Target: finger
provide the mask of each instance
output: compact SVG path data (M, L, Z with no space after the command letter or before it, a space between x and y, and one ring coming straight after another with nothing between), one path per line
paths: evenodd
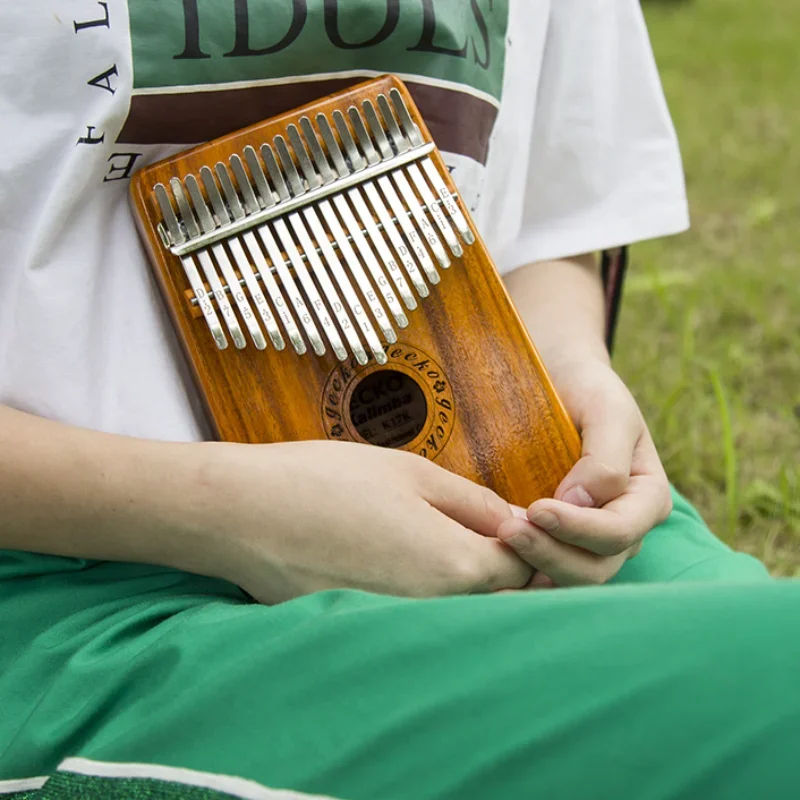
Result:
M527 591L545 590L558 588L550 577L539 571L534 571L533 576L523 589ZM502 589L495 592L499 594L510 594L515 593L520 590L506 589Z
M555 583L551 578L540 571L536 571L533 577L526 588L530 590L544 590L557 588Z
M514 519L502 524L498 532L498 538L509 546L527 562L545 575L556 585L562 587L603 584L612 578L619 570L626 560L624 555L603 557L554 539L544 531L529 523Z
M578 506L551 499L541 499L528 508L528 519L557 539L601 555L614 555L622 553L638 544L645 535L668 516L672 508L672 501L668 482L651 439L648 435L643 438L634 455L632 477L625 492L599 509Z
M630 475L632 455L643 430L643 423L637 407L623 387L619 391L599 395L589 406L590 410L581 421L582 457L564 479L556 492L556 498L582 507L601 506L624 491Z
M503 521L514 516L511 506L491 490L420 459L420 464L425 465L420 471L418 490L423 498L432 506L443 514L467 528L482 535L494 537L499 526Z
M666 518L671 501L668 488L657 478L636 477L631 480L625 493L600 509L579 507L554 500L537 501L529 510L529 520L557 540L605 556L621 554L638 544L645 535Z
M510 548L495 538L482 536L468 529L436 510L428 507L429 520L425 530L437 530L443 535L454 537L456 554L445 566L455 577L454 593L487 593L507 589L521 589L529 583L533 576L533 568Z
M534 573L532 566L523 559L512 549L495 538L487 537L481 537L477 546L479 558L485 578L482 582L476 582L471 590L474 593L489 593L504 589L520 590L529 585L533 577Z

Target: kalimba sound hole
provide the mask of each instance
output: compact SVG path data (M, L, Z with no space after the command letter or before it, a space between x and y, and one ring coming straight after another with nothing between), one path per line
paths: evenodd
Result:
M424 428L427 416L427 404L424 392L414 378L403 372L390 369L372 371L361 380L352 393L349 408L351 422L360 436L369 443L386 447L401 447L415 439Z

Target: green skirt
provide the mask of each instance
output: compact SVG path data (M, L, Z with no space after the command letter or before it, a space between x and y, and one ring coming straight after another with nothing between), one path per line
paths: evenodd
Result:
M160 568L0 552L0 795L36 798L261 798L279 800L319 795L350 800L424 800L428 798L730 798L798 796L797 762L800 757L800 582L770 580L762 564L719 543L685 501L678 497L670 519L650 534L642 551L609 587L409 601L353 591L329 591L271 607L255 606L230 584Z

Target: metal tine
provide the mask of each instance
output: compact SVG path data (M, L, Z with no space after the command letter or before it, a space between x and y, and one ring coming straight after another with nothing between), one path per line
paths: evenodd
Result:
M275 204L273 193L269 185L255 149L251 145L247 145L244 150L245 159L256 186L259 203L262 207L269 207Z
M159 183L154 186L154 193L162 214L163 219L173 243L174 244L181 244L186 241L186 237L181 227L177 216L173 208L167 191L163 184Z
M397 336L388 320L386 313L380 301L372 287L329 201L325 201L320 204L320 209L327 224L351 273L355 278L363 295L369 304L376 322L387 342L392 343L397 342ZM387 361L379 342L375 343L368 338L368 341L377 361L382 364ZM312 216L309 221L317 239L324 251L327 235L321 227L317 231L314 227ZM362 325L362 329L366 334L366 330ZM360 314L357 307L356 313Z
M228 344L217 314L209 299L202 280L191 255L180 257L182 266L208 326L218 348L222 350L227 348ZM157 184L154 188L155 195L167 228L174 243L182 243L186 239L181 229L164 184Z
M195 213L196 213L203 233L207 233L216 228L216 223L209 210L201 191L197 180L194 175L190 174L185 177L184 182L185 186L189 193Z
M403 329L408 326L408 320L385 274L368 243L345 197L341 195L335 195L333 199L337 210L357 249L379 289L398 326Z
M300 176L295 165L285 140L281 135L275 135L274 140L275 148L278 154L283 173L288 183L291 194L296 197L306 193L307 189Z
M276 350L284 350L285 343L247 257L238 238L234 236L228 240L228 245L231 250L254 300ZM298 341L304 353L305 346L278 287L252 233L247 231L242 237L256 267L260 273L278 314L283 322L288 334L294 343ZM215 180L214 175L209 167L205 166L200 169L200 176L220 226L230 222L230 215Z
M463 256L463 250L458 239L429 186L416 164L410 164L406 169L424 203L453 254L457 257ZM381 94L376 99L384 126L388 131L395 149L400 153L409 151L409 143L401 132L390 105L385 95ZM377 119L373 127L380 128Z
M170 185L177 204L180 221L182 222L189 240L199 238L201 233L192 208L188 201L181 181L174 177L170 179Z
M264 323L274 347L278 350L284 349L285 343L253 270L243 248L239 237L231 237L227 242L256 306L256 310ZM260 210L260 205L255 195L240 158L236 154L229 159L249 214ZM213 207L216 199L218 205L225 210L225 205L216 186L213 176L210 170L204 175L200 170ZM226 197L230 203L232 198L239 200L229 179L221 184ZM227 177L227 170L222 170L220 163L217 167L218 174L222 171ZM229 219L226 209L225 216Z
M437 260L440 266L445 269L449 267L451 262L437 234L428 219L421 205L409 183L404 173L398 171L391 174L401 194L424 238Z
M350 237L366 264L383 297L394 317L399 327L404 328L408 326L408 320L385 275L362 233L361 228L357 223L350 207L343 196L338 194L333 197L334 204L346 227ZM341 131L346 131L346 138L352 141L344 119L338 111L333 114L339 114L337 127L341 126L340 135L345 143L345 147L349 152L349 146ZM371 161L368 155L367 162Z
M197 253L198 259L236 347L240 350L246 346L246 341L238 321L207 250L202 250ZM190 238L196 238L200 236L200 231L193 212L184 192L183 186L179 179L171 178L170 183L185 228Z
M413 120L402 96L398 89L394 88L388 92L399 118L402 129L412 146L417 147L423 145L424 141L419 129Z
M454 256L459 257L463 256L463 250L457 236L440 206L430 187L417 164L413 163L407 166L406 170L431 215Z
M260 209L260 205L253 190L252 186L241 159L238 154L232 154L229 159L230 164L238 185L239 189L244 200L245 209L247 214L252 214L257 213Z
M219 243L211 245L211 250L223 274L241 315L245 322L254 343L259 350L266 349L266 340L245 294L242 290L240 281L237 277L223 245ZM216 228L216 224L207 206L199 185L194 175L188 175L184 181L204 233L210 232ZM197 255L202 258L204 254L208 256L208 250L201 250Z
M340 177L346 177L350 172L335 136L328 120L321 112L316 118L317 125L322 135L323 141L332 160L336 171Z
M465 242L469 244L475 243L475 236L457 202L446 185L444 180L433 162L428 156L422 160L422 167L435 191ZM413 120L403 97L398 89L394 88L388 93L397 114L403 132L413 147L421 146L424 141L418 127Z
M338 331L301 257L284 219L279 219L273 224L283 247L306 293L307 297L328 340L334 352L341 362L346 360L348 355Z
M282 284L302 324L314 352L323 356L325 352L324 344L306 303L289 270L272 232L267 225L262 225L257 230L259 236L266 249L268 256L276 268Z
M323 264L316 251L319 247L354 317L355 323L360 329L370 348L378 359L385 357L381 344L345 270L329 239L315 208L305 208L302 213L318 242L314 244L299 213L290 215L290 221L323 288L359 363L366 364L368 357L359 338L355 327L343 306ZM308 118L301 118L300 123L318 169L327 184L336 181L336 173L331 169L324 152L316 139L316 133ZM316 118L322 137L341 177L350 174L327 118L320 114ZM329 201L320 202L320 209L324 215L334 213ZM382 307L378 306L379 313L383 313Z
M383 160L390 160L395 154L395 153L389 141L378 117L374 106L369 99L365 99L362 103L362 109L368 125L374 139L378 146L378 149ZM351 107L351 118L355 109Z
M336 174L330 165L321 146L316 132L310 120L307 116L302 116L299 121L303 136L308 146L316 168L320 175L323 184L327 184L333 182L336 178Z
M284 220L278 217L273 223L279 238L312 307L323 330L335 353L340 360L347 359L347 353L339 333L317 288L307 269ZM275 136L276 148L285 171L288 175L290 188L295 196L306 193L306 186L295 169L292 153L301 167L309 189L318 188L322 183L311 162L304 143L296 126L290 124L287 128L287 134L291 147L291 153L283 137Z
M336 195L334 202L359 252L366 263L374 281L378 284L385 300L400 327L404 328L408 326L408 319L393 292L381 266L369 246L362 231L344 197ZM381 235L358 190L353 188L347 194L360 216L369 236L383 263L383 268L387 269L409 310L416 308L416 302L397 263L392 257ZM287 132L302 170L310 187L315 188L322 183L310 161L300 134L294 126L288 126Z
M430 283L435 285L440 282L440 277L430 256L424 245L421 237L409 218L408 212L399 197L392 182L385 175L377 180L379 185L410 246L411 250L418 260ZM369 197L373 207L380 216L380 208L383 204L383 200L379 197Z
M458 205L457 201L450 191L436 166L428 156L422 160L422 167L435 191L465 242L469 245L474 244L476 240L475 236L465 216Z
M429 290L418 268L412 252L403 240L390 213L372 181L363 184L362 188L376 213L394 248L403 263L410 278L420 296L426 298L429 294ZM349 175L350 171L343 157L327 118L319 113L316 120L329 154L340 177L345 177ZM420 244L420 248L429 262L437 283L438 277L424 247Z
M232 181L226 165L222 162L217 162L215 166L215 171L232 216L234 220L243 219L246 214Z
M403 239L389 210L373 182L369 182L362 186L372 208L375 212L395 251L399 257L409 277L418 293L423 298L429 296L429 290L420 271L412 251ZM419 242L419 246L430 264L430 268L439 280L425 248ZM407 215L403 209L406 224L411 228ZM402 226L402 220L399 220Z
M261 145L261 153L269 175L276 190L279 198L279 202L290 199L290 194L286 182L275 157L272 147L268 144Z
M382 262L384 268L388 270L391 277L406 306L411 310L417 307L416 301L397 263L392 256L375 222L371 212L369 212L358 188L351 188L347 193ZM373 277L381 287L385 277L377 263L370 265L371 252L367 246L368 255L362 254L370 267ZM366 245L359 225L358 231L354 238L356 245L360 252ZM327 166L327 161L317 142L319 152L317 157ZM334 202L339 209L339 198L335 198ZM328 165L328 170L332 176L334 174ZM311 128L310 134L314 138L314 132ZM398 324L405 328L402 324L398 319ZM340 214L344 215L341 209ZM303 163L301 158L301 168Z
M367 363L368 357L358 336L356 328L349 316L330 277L317 252L317 246L312 241L302 217L296 212L289 215L289 222L304 252L336 318L358 362L362 364ZM317 138L317 134L307 116L299 120L305 142L309 147L317 171L320 175L323 185L336 181L336 174L330 166ZM337 258L334 253L331 269L341 286L344 278L343 292L354 314L359 301ZM316 209L305 209L305 216L313 215L319 224ZM325 241L330 247L326 234ZM327 258L327 254L323 250L323 255Z
M324 291L358 363L367 364L368 357L358 336L355 326L351 320L317 252L317 246L312 239L304 222L298 213L294 213L289 216L290 224ZM316 223L323 232L323 236L319 242L319 246L342 290L344 296L354 314L360 308L358 299L329 241L315 212L306 209L307 220L312 215ZM362 315L368 325L377 346L381 346L366 316Z
M394 343L397 339L395 332L389 323L386 313L356 255L329 200L322 200L319 205L319 209L323 216L349 269L370 306L374 317L387 341ZM359 170L366 167L363 159L357 149L342 114L338 110L333 112L334 122L339 130L343 145L352 162L359 165ZM376 352L363 324L362 328L379 363L385 363L385 353L381 356ZM321 228L314 232L324 252L328 234L320 234ZM313 229L316 212L312 209L306 209L304 215ZM337 204L344 201L341 195L335 195L334 200ZM390 289L388 294L394 304L399 305ZM340 280L340 286L345 293L345 289ZM383 281L389 286L384 276ZM386 291L381 292L386 296Z
M401 131L388 100L385 95L380 94L376 99L384 125L387 128L395 148L398 153L406 153L412 146L405 135Z
M411 252L417 257L431 284L438 284L441 279L419 235L408 218L408 214L390 181L384 177L377 180L390 204L392 212L411 246ZM338 110L333 113L346 152L355 154L350 156L351 162L355 161L362 170L365 166L364 161L357 149L342 114ZM408 251L397 233L398 242L394 242L396 251L403 258L408 272L421 296L428 296L428 290L413 262L413 257L407 260L402 251ZM393 230L393 226L387 226L387 220L392 221L383 201L371 181L363 186L371 204L387 230ZM338 145L330 130L326 130L328 121L320 114L317 119L325 142L334 156L338 152ZM347 164L337 165L341 178L349 174ZM362 123L359 127L368 147L372 147ZM371 151L379 161L373 147ZM356 110L356 118L360 120Z
M257 230L270 258L278 271L281 281L288 292L308 338L315 353L320 356L326 353L325 345L306 302L292 275L269 226L265 224L260 226ZM271 162L266 160L268 170L275 184L284 184L278 188L279 194L283 200L282 190L286 190L286 180L288 180L288 190L294 196L305 194L307 190L297 171L285 140L282 136L276 135L273 140L280 162L280 167L272 156ZM335 329L314 285L301 259L298 264L292 264L323 328L330 340L330 329ZM273 221L277 236L283 240L282 234L288 237L288 229L279 218Z
M258 268L268 292L274 303L279 317L284 325L293 347L298 354L304 354L307 350L297 325L259 245L253 233L249 231L243 237L248 251ZM259 203L263 203L264 207L275 206L275 198L254 148L248 146L245 150L245 157L256 182ZM261 149L267 169L281 199L289 199L289 193L270 146L266 143ZM277 262L274 267L282 277ZM271 236L268 228L265 235ZM264 238L259 229L260 238ZM279 264L283 264L282 257Z
M304 141L298 129L295 125L291 124L287 126L287 135L293 151L304 177L309 190L316 189L322 185L322 180L311 161Z
M363 226L367 231L370 240L377 251L383 265L387 270L406 306L410 310L416 309L417 303L403 274L397 262L394 258L376 224L372 213L368 208L359 190L353 189L347 193Z
M367 312L357 295L343 266L329 239L328 235L316 213L305 210L304 215L312 233L346 300L354 315L354 320L378 363L385 364L388 360L383 348ZM375 315L377 320L386 316L376 297L372 294L373 300L367 297L374 314L376 314L374 306L378 305L380 316ZM359 356L359 350L355 350L359 363L364 363L368 360L365 352L360 349L363 354L363 362ZM309 240L303 244L310 254L313 243ZM323 209L323 214L333 214L333 210L328 202L327 209Z
M271 311L239 239L235 237L228 242L231 251L253 299L258 313L265 325L271 340L276 350L281 350L285 349L285 343Z
M212 170L207 166L203 166L200 171L200 176L206 190L207 195L219 224L224 225L229 223L231 219L230 215L217 185Z
M356 146L355 142L342 113L338 109L333 112L333 117L335 125L351 167L350 172L358 172L366 168L367 164Z
M374 145L368 133L363 120L357 109L352 105L348 110L348 114L360 146L364 153L368 164L373 165L381 162L381 157L375 149Z
M397 186L416 223L434 255L442 268L448 268L451 262L440 240L403 172L398 170L389 174ZM384 160L389 160L395 155L390 145L373 106L370 101L366 100L361 104L372 134L377 142ZM355 118L359 115L352 113L356 109L351 109L351 119L355 123ZM386 179L382 178L378 180L381 186L385 185ZM370 137L365 133L366 139Z
M243 240L249 254L260 275L275 306L277 315L283 324L293 348L297 354L302 355L306 353L307 349L298 327L295 322L289 307L273 275L269 265L254 234L250 231L243 235ZM283 344L282 346L276 349L283 349Z
M362 150L364 151L367 162L371 164L380 163L382 159L376 150L362 118L355 106L349 108L348 113ZM374 109L366 100L363 106L370 126L375 126L373 133L385 158L382 160L389 160L394 154L382 130L375 114ZM439 276L426 253L423 265L432 283L438 282ZM420 252L425 252L418 235L411 234L418 246L413 247L414 252L419 256ZM399 220L408 237L408 231L413 228L403 209L404 220ZM391 187L388 177L384 176L378 179L378 183L383 187ZM394 208L395 216L398 216L398 208L402 206L399 200ZM414 218L420 224L417 216L424 215L420 207ZM385 193L394 189L384 188ZM440 247L441 253L445 251ZM409 205L413 213L414 209Z

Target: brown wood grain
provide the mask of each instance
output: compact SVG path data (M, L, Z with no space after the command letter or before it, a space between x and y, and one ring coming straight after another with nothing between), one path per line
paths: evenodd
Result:
M435 373L440 367L446 389L438 396L430 378L422 381L428 404L428 418L422 433L403 448L424 453L443 467L492 488L511 502L524 505L553 492L580 455L580 440L553 387L481 238L441 273L442 282L408 314L410 325L399 333L399 344L385 347L391 363L409 374ZM331 352L321 358L310 351L301 357L291 349L258 351L250 342L244 350L217 350L204 319L191 312L189 285L178 259L164 247L155 228L162 217L151 192L154 186L213 165L250 144L257 149L305 113L309 117L354 105L396 87L400 90L426 141L432 139L401 80L385 76L167 159L139 172L132 181L131 194L136 218L156 276L218 438L228 441L258 443L330 438L335 414L344 409L361 372L375 370L374 361L365 367L345 364L345 373L353 372L350 383L330 379L340 363ZM437 149L431 154L451 191L456 191ZM345 419L340 438L360 439ZM452 397L452 410L436 406L437 397ZM427 355L436 368L417 369Z

